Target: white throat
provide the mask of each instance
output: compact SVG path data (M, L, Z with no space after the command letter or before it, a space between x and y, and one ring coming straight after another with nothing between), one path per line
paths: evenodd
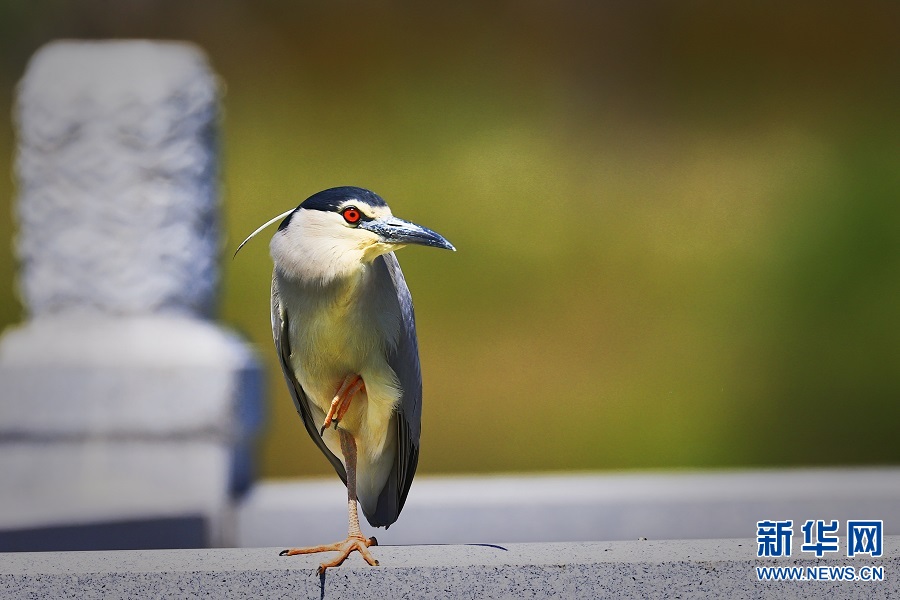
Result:
M349 278L360 274L377 256L393 249L379 242L378 235L364 230L345 226L338 214L326 211L300 209L293 214L287 227L276 232L270 243L270 252L276 268L287 278L310 283L328 284L337 279Z

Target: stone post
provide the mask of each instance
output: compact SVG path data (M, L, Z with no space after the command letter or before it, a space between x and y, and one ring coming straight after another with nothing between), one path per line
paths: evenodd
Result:
M16 250L20 261L18 287L27 312L26 323L6 331L0 341L0 541L16 540L13 549L218 545L230 543L230 500L249 484L249 445L260 418L262 370L246 344L213 322L219 253L216 138L218 103L218 83L200 49L184 43L138 41L60 42L47 45L34 55L19 86L15 118L19 144L15 169L18 185ZM168 523L173 534L161 540L155 523ZM91 536L103 530L116 539L106 544ZM67 535L75 541L55 543Z

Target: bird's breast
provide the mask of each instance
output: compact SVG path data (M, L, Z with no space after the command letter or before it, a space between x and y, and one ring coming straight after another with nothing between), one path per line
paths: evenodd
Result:
M370 405L368 413L376 411L388 418L400 396L399 384L386 359L386 353L397 344L400 321L400 309L390 279L378 276L378 271L368 270L360 273L357 277L323 286L309 286L293 285L288 281L278 284L284 309L288 315L292 366L298 379L312 402L326 412L334 394L346 376L362 375L366 387L365 397Z
M292 350L301 360L303 369L310 372L331 371L358 371L378 352L387 336L381 329L378 316L365 300L370 295L360 293L353 289L327 289L318 294L305 294L298 299L290 321Z

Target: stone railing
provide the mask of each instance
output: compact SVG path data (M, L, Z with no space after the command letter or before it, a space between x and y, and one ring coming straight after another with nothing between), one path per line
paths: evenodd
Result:
M900 536L884 539L884 557L875 560L842 557L767 559L757 557L754 539L710 540L411 546L373 548L381 566L370 567L357 555L320 577L316 571L320 556L280 557L278 548L60 553L28 553L0 555L0 598L198 598L217 597L233 599L279 598L340 599L503 598L619 599L640 598L720 599L731 598L783 599L788 598L832 598L869 600L895 598L900 592ZM759 567L799 567L799 574L814 581L759 581ZM855 581L830 581L836 576L849 577L847 566L853 566Z
M29 319L0 338L0 482L0 532L33 540L62 535L60 528L114 522L120 542L152 523L169 522L187 546L228 543L230 497L250 484L248 444L260 420L261 370L248 346L211 320L217 284L219 249L216 140L219 86L201 51L187 44L140 41L57 42L40 49L32 59L19 86L15 120L19 142L15 170L18 185L16 250L20 263L18 288Z

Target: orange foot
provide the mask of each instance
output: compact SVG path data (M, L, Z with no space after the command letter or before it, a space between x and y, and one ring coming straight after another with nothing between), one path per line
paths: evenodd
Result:
M355 550L359 552L369 565L377 566L379 563L367 548L371 546L377 546L377 541L375 537L367 538L361 536L349 536L346 540L332 544L323 545L305 548L293 548L284 550L280 552L280 556L291 556L301 554L307 554L331 551L336 551L340 553L334 560L322 563L317 570L318 575L323 574L327 568L341 565L351 552Z
M345 378L333 399L323 424L320 429L320 436L333 423L336 430L339 422L348 410L353 397L357 392L365 390L364 380L358 375L353 375Z

